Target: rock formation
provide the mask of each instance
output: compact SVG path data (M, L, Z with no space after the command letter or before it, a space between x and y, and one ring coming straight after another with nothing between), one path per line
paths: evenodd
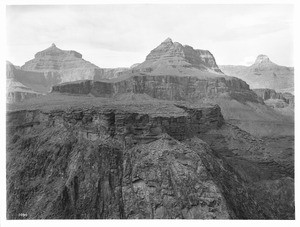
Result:
M104 96L130 92L139 93L144 93L158 99L179 100L191 100L191 101L205 97L224 95L246 101L261 102L256 95L250 90L248 85L242 80L224 75L218 67L213 56L209 51L193 49L192 47L175 42L168 38L148 54L144 62L128 70L121 71L115 80L101 82L87 81L83 82L65 83L54 86L52 92L83 94L91 94L95 96Z
M99 67L83 59L81 54L73 50L69 51L58 49L55 44L53 44L48 48L35 54L35 58L25 63L21 68L22 70L26 71L41 72L45 74L49 77L56 77L58 81L57 80L55 84L62 82L73 81L85 79L93 79L101 70Z
M153 75L189 75L201 77L210 77L220 75L224 75L223 74L217 65L214 57L209 51L205 50L194 49L193 47L187 45L183 45L177 42L173 42L169 37L157 47L150 52L147 56L144 62L134 67L135 70L139 70L146 73Z
M254 64L248 67L246 66L222 65L221 64L220 68L224 73L228 75L237 77L245 81L249 84L251 89L258 88L264 88L273 89L279 92L287 92L294 93L294 67L289 67L281 66L274 63L265 55L259 55L256 60Z
M294 107L294 95L293 95L289 93L284 93L276 92L275 90L269 89L253 89L254 92L265 101L272 99L277 100L282 100L284 105L285 106L276 106L279 108L283 108L289 105L292 107Z
M132 76L126 79L114 82L106 81L108 82L88 80L64 83L52 87L52 92L56 92L68 94L91 94L97 97L113 97L114 95L131 92L136 93L146 94L154 98L169 100L188 100L193 101L208 97L215 97L223 95L227 95L230 97L246 101L261 102L254 92L251 91L246 83L236 78L231 78L229 81L224 78L202 79L196 77L160 76L152 76L136 74L132 74Z
M52 92L56 92L66 94L77 94L92 95L98 97L111 97L130 92L149 95L149 96L157 99L174 100L185 100L193 102L201 102L204 100L220 105L225 119L247 131L253 133L258 136L275 135L281 134L292 135L294 131L293 126L293 118L285 117L293 115L288 111L276 111L272 108L266 107L262 98L258 97L256 93L249 89L249 85L240 79L223 74L218 68L213 56L208 52L193 49L192 47L184 46L169 39L167 39L156 48L146 57L145 61L130 69L120 72L117 78L110 80L97 82L93 81L80 81L72 83L64 83L53 87ZM256 64L268 64L269 60L265 57L260 57Z
M6 64L6 95L7 103L10 103L21 102L25 100L37 97L43 94L34 91L17 80L18 69L15 68L11 63L7 61Z
M292 97L270 91L252 91L247 83L240 79L226 75L219 69L213 56L209 51L197 50L168 39L151 51L143 63L127 69L96 69L97 73L90 71L94 66L84 61L78 52L60 50L55 45L39 53L21 69L12 68L13 71L34 70L37 75L42 74L47 84L53 84L51 93L28 101L7 105L7 219L168 219L172 218L191 219L295 219L294 188L294 154L293 119L276 111L265 104L271 97L292 103ZM261 56L256 64L272 65L267 57ZM45 73L57 76L54 84L46 80ZM9 69L7 76L15 78ZM74 79L78 81L65 82Z
M235 219L294 219L293 190L293 173L284 169L287 164L282 163L283 169L275 171L270 163L274 158L263 157L263 142L236 127L225 123L218 106L189 104L184 102L175 102L150 99L145 101L138 98L128 102L102 98L65 96L62 103L55 95L48 95L37 101L44 104L47 99L47 106L34 102L30 105L19 104L8 112L7 122L8 126L7 170L8 174L8 219L22 219L19 213L25 213L28 219L47 218L51 219L140 218ZM280 207L277 207L277 197L281 198Z

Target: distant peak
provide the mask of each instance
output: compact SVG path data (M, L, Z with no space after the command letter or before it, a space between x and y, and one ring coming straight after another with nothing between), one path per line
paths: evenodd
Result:
M260 54L262 55L258 55L258 57L256 59L255 64L258 64L271 62L268 56L266 55Z
M52 43L51 47L56 47L55 43Z
M167 38L163 43L173 43L171 38Z

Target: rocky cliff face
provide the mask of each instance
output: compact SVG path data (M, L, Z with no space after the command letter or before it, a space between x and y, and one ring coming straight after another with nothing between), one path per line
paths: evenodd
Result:
M188 100L193 101L208 97L216 97L224 95L242 101L262 102L262 100L257 97L256 94L251 91L246 83L236 78L227 79L222 77L211 79L199 79L195 77L160 76L139 75L130 77L126 79L115 82L85 81L80 81L56 85L52 87L52 92L56 92L68 94L91 94L97 97L112 97L118 94L122 94L130 92L137 93L144 93L154 98L168 100Z
M206 131L211 127L219 127L223 122L219 107L213 107L193 109L183 105L177 108L176 115L166 116L166 111L154 111L155 117L144 112L131 112L129 105L126 112L109 106L104 108L56 110L48 112L34 111L20 111L9 113L8 124L11 139L8 151L9 165L8 169L10 173L8 191L9 196L8 215L10 219L20 218L19 213L26 213L28 218L208 218L229 218L233 215L222 194L203 164L199 155L173 138L181 140L190 136L193 130L200 133ZM24 161L21 167L18 163L22 160ZM23 137L25 132L29 137ZM172 139L167 133L174 136ZM52 155L48 154L50 148Z
M226 74L230 76L234 76L239 78L245 81L250 85L251 89L264 88L273 89L279 92L289 92L294 93L294 67L289 67L281 66L274 63L270 60L268 56L264 55L259 55L256 60L254 64L248 67L246 66L240 66L226 65L220 66L220 69Z
M184 102L152 101L114 102L110 99L89 98L81 102L68 100L59 107L48 101L49 105L36 109L33 105L31 110L22 108L8 113L7 120L8 143L7 154L7 180L8 206L7 215L8 219L22 219L21 214L26 214L28 219L51 218L82 218L158 218L221 219L236 218L240 219L293 218L293 210L292 197L278 209L273 208L277 205L272 199L279 196L284 199L286 195L281 185L281 180L265 182L269 185L268 190L262 189L269 204L258 201L258 189L253 183L263 186L257 174L267 176L256 163L252 161L252 171L247 171L247 161L241 162L241 155L260 154L260 142L252 137L250 147L240 145L249 142L249 138L241 142L244 136L249 136L246 132L242 133L225 124L219 106L207 106L192 105ZM293 195L293 179L289 177L284 184L289 186L289 195ZM229 141L229 132L235 134L234 143ZM281 190L275 195L274 187ZM78 107L84 103L88 105L84 107ZM222 144L222 148L217 144Z

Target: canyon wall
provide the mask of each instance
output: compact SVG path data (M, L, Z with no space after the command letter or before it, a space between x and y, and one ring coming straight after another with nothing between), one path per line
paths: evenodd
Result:
M263 102L249 88L249 86L243 81L236 78L227 79L222 77L210 79L201 79L194 77L161 76L135 76L116 82L84 81L79 81L71 83L66 83L53 86L52 92L75 94L91 94L97 97L111 97L117 94L130 93L128 92L139 93L144 93L154 98L169 100L188 100L193 101L208 97L215 97L223 94L242 101Z

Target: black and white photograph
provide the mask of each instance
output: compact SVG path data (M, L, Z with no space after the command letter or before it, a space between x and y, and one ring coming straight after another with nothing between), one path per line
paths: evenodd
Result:
M295 165L295 97L296 89L294 76L295 52L295 5L289 1L275 4L267 3L228 4L200 3L123 3L39 4L5 4L5 45L2 80L3 88L3 135L5 144L1 144L3 177L3 219L9 224L16 222L21 225L27 221L59 220L90 219L97 220L97 226L102 225L101 219L120 220L179 219L197 220L196 225L202 225L204 220L295 220Z

